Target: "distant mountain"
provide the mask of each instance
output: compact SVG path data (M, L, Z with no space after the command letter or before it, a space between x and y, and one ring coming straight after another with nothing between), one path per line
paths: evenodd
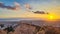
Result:
M49 25L60 26L60 20L52 21L46 21L42 19L39 19L35 18L37 19L33 18L0 18L0 23L8 24L19 23L25 23L37 25L39 26L44 25Z

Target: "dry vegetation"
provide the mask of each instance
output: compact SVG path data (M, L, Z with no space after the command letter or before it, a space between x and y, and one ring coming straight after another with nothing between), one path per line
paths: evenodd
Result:
M15 30L14 32L9 32L9 34L60 34L60 28L58 27L46 26L40 27L42 26L37 26L29 24L23 23L21 23ZM0 30L0 34L8 34L6 32L8 31Z

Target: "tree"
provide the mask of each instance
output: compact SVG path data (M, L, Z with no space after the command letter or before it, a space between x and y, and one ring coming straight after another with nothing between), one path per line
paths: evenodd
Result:
M3 30L7 31L7 34L9 34L9 32L14 32L14 28L11 26L6 28Z
M0 24L1 28L4 27L4 24Z

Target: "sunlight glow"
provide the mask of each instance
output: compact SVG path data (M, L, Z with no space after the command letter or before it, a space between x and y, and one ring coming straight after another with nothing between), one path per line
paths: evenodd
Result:
M49 19L53 19L54 17L53 16L49 16Z
M53 15L48 15L48 19L51 20L53 20L57 18Z

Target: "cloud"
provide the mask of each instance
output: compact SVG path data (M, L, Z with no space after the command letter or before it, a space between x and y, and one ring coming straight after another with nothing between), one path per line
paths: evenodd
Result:
M17 11L19 9L20 11L21 8L20 4L16 2L14 2L15 8Z
M14 7L10 6L5 6L3 2L2 4L0 1L0 8L12 9L14 9Z
M30 4L25 4L25 6L27 9L31 9L31 8Z

